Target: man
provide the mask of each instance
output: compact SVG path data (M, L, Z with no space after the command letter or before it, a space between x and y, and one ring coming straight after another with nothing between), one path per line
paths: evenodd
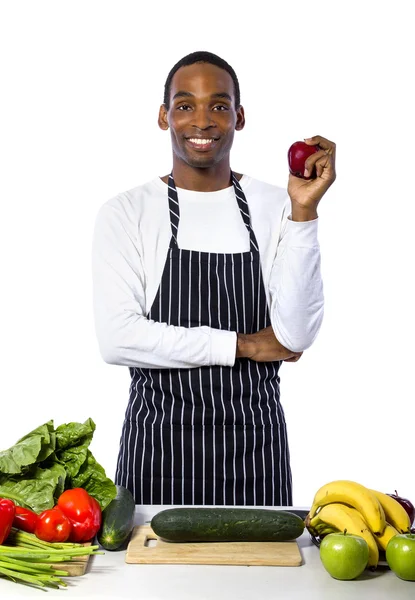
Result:
M306 161L309 172L316 168L317 179L307 181L290 175L288 191L230 170L230 153L235 132L243 129L245 120L236 73L222 58L207 52L195 52L175 64L166 81L164 101L159 112L159 127L172 133L173 171L118 196L104 204L97 217L93 246L94 313L101 354L107 363L129 366L131 377L130 395L122 431L115 481L131 490L138 504L292 505L292 483L286 425L279 397L279 369L282 361L295 362L314 341L321 324L324 305L317 234L317 205L335 178L335 144L319 136L308 141L322 148Z

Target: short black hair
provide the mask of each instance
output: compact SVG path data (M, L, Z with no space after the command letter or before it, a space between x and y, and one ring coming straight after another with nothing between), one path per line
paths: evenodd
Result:
M227 71L231 76L234 84L235 100L235 109L240 108L240 91L238 79L234 70L225 60L213 53L206 51L196 51L184 57L173 66L167 77L164 88L164 98L163 102L167 110L169 110L170 104L170 93L171 83L174 75L179 68L197 63L209 63L217 66Z

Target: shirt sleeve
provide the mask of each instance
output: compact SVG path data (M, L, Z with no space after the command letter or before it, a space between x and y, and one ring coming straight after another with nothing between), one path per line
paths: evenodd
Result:
M318 240L318 218L307 222L291 221L291 215L288 215L283 224L275 258L272 267L269 286L270 296L270 315L272 327L277 338L285 347L292 351L299 352L303 351L310 347L316 338L322 323L324 311L324 300L323 285L321 273L321 261L320 248Z
M106 203L101 208L96 218L93 236L92 249L93 308L95 327L100 353L105 362L112 364L143 368L191 368L214 365L233 366L235 362L236 348L236 332L214 329L206 326L189 328L169 325L146 318L145 301L145 272L139 250L137 225L131 217L126 215L125 208L114 203Z

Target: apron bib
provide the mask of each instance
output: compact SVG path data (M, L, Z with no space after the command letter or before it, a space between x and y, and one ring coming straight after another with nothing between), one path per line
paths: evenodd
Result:
M233 367L212 366L188 369L152 369L130 368L131 380L129 401L123 425L115 478L115 483L129 488L138 504L292 506L292 483L286 425L280 401L279 361L263 363L237 358ZM177 238L180 216L178 197L172 174L169 176L168 197L172 236L160 284L153 304L147 317L152 320L186 328L204 326L249 334L271 325L262 276L258 246L251 223L247 201L235 174L231 172L237 203L250 237L250 252L221 254L183 250L178 247Z

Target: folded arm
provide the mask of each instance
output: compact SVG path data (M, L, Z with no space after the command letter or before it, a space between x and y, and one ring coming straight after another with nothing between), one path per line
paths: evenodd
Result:
M121 206L107 203L101 208L96 219L93 240L92 255L93 305L96 334L101 355L107 363L132 367L151 368L191 368L210 365L233 366L235 360L236 342L236 333L228 331L214 329L206 326L190 328L168 325L147 318L145 306L145 282L146 278L137 237L137 224L126 218Z

